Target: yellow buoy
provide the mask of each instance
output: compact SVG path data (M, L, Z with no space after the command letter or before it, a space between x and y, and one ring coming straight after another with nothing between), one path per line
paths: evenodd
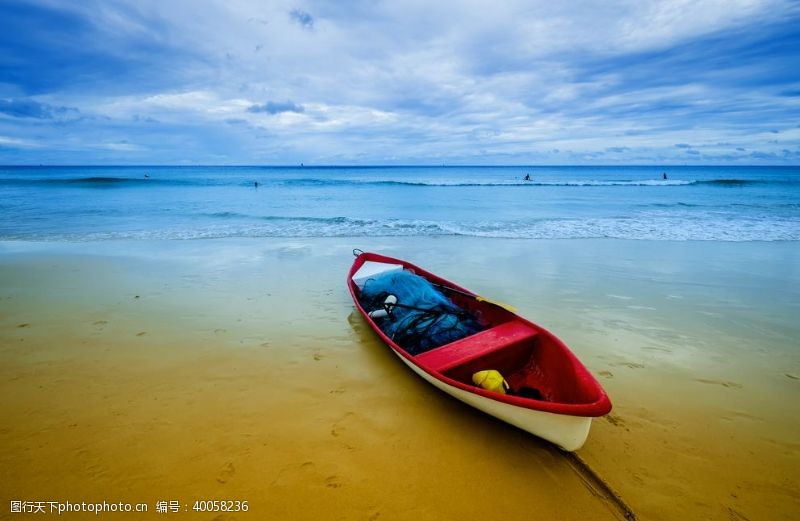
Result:
M485 370L476 372L472 376L472 381L478 386L490 391L506 394L506 390L510 388L509 384L505 380L501 373L496 370Z

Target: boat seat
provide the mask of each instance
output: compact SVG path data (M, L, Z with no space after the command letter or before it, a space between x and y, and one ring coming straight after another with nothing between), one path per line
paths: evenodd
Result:
M437 372L442 372L487 354L536 335L537 331L532 326L520 321L512 320L457 341L450 343L415 356L414 359L417 364Z

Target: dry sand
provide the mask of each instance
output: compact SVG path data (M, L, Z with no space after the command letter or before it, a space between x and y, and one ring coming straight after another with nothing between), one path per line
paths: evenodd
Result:
M345 239L92 243L82 245L5 243L0 246L0 486L3 519L11 500L148 502L152 517L156 500L177 500L190 509L180 517L203 519L619 519L613 505L595 492L557 449L443 395L409 372L377 339L355 313L343 282L353 245L405 257L488 296L515 303L525 315L562 337L604 384L615 406L610 416L597 420L580 456L621 495L641 519L796 519L800 514L800 422L797 403L800 397L799 254L794 244L705 244L622 241L503 241L456 239L352 240ZM248 500L247 514L192 513L195 500ZM143 515L117 513L104 516L137 519Z

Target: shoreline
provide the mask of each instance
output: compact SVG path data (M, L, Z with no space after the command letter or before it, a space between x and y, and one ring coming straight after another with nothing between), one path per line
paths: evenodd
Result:
M352 247L380 250L415 262L481 294L517 305L520 313L560 336L606 388L614 405L611 415L596 420L581 456L643 519L752 518L791 519L800 509L798 419L785 415L799 389L800 363L795 350L800 331L791 318L800 310L800 251L790 242L693 242L610 239L493 239L489 250L483 238L360 237L307 239L208 239L200 241L129 241L93 243L0 243L0 388L6 417L21 418L2 429L2 482L13 483L10 494L50 493L54 501L82 491L131 489L131 501L155 500L155 494L248 495L257 512L309 519L338 508L344 518L418 516L502 515L511 520L532 512L571 520L612 514L548 445L445 397L406 371L355 316L344 282ZM420 503L380 490L373 481L388 474L393 488L415 494ZM473 469L487 458L493 464L476 479ZM567 509L552 497L566 494L576 499ZM473 489L480 478L484 491L468 497L463 491ZM47 471L40 464L61 458Z

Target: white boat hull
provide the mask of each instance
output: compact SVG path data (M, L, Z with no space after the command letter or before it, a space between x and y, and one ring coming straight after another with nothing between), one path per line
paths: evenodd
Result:
M459 400L497 418L557 445L565 451L574 451L580 449L587 439L591 424L592 417L587 417L558 414L521 407L490 399L452 386L432 376L399 354L395 352L398 357L416 373L430 383Z

